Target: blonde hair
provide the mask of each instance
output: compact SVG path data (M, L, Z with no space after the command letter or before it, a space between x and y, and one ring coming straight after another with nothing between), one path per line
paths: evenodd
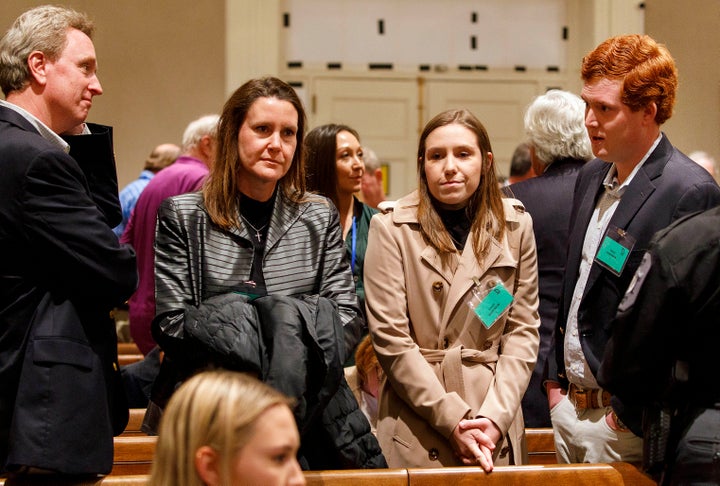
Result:
M291 406L291 400L272 388L249 375L224 370L202 372L187 380L172 396L165 410L160 424L158 441L149 484L156 486L204 486L195 466L195 453L202 446L209 446L219 453L223 481L228 481L232 457L251 439L256 421L267 409L278 405Z

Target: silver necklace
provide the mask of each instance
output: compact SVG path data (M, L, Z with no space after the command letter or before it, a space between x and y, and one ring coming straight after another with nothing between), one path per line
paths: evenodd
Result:
M258 243L262 243L262 235L261 233L263 229L267 226L267 223L259 228L257 228L250 223L244 216L240 216L246 224L255 231L255 235L257 239Z

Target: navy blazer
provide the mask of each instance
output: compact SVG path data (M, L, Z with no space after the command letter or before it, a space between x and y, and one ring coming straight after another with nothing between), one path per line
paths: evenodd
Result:
M637 240L620 276L616 276L596 263L592 265L578 312L578 331L584 355L593 374L597 376L611 330L610 325L620 302L654 234L682 216L720 204L720 188L708 172L672 146L663 133L661 141L631 181L609 224L622 229ZM571 217L567 264L555 334L555 361L548 359L548 378L567 386L564 363L564 347L565 329L572 297L577 280L586 231L597 202L604 190L602 182L612 165L596 158L582 167L575 187L573 208ZM622 420L636 435L641 435L641 411L626 409L617 397L613 397L613 407Z
M42 137L26 119L11 109L0 106L0 255L0 395L0 472L25 465L71 474L109 473L112 466L112 434L121 431L128 418L117 362L117 340L110 310L133 293L136 283L135 255L130 247L120 245L111 229L120 217L111 134L109 127L91 126L92 135L67 137L71 147L70 156Z
M552 343L567 256L568 230L572 206L574 186L580 169L586 161L568 158L554 161L543 174L517 183L505 188L505 193L521 201L532 218L538 257L539 313L541 321L540 340L537 362L527 390L522 401L523 414L526 427L551 427L547 398L542 387L545 367L550 351L553 347Z

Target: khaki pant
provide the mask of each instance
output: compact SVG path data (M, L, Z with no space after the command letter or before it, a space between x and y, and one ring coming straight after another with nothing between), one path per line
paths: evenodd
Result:
M565 394L562 399L550 412L554 435L558 463L606 463L620 461L639 464L642 460L642 439L629 431L621 431L613 430L607 423L605 417L610 411L610 407L595 409L577 410Z

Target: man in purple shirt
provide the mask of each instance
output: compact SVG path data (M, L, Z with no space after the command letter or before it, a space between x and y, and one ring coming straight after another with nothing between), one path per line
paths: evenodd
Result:
M190 123L184 132L182 144L182 155L171 165L157 173L148 184L141 194L120 241L131 244L136 251L139 280L138 288L128 301L130 333L133 339L143 354L147 355L155 345L151 332L151 324L155 314L154 277L154 244L157 210L162 201L169 197L199 190L214 160L216 149L216 136L219 116L215 115L207 115Z

